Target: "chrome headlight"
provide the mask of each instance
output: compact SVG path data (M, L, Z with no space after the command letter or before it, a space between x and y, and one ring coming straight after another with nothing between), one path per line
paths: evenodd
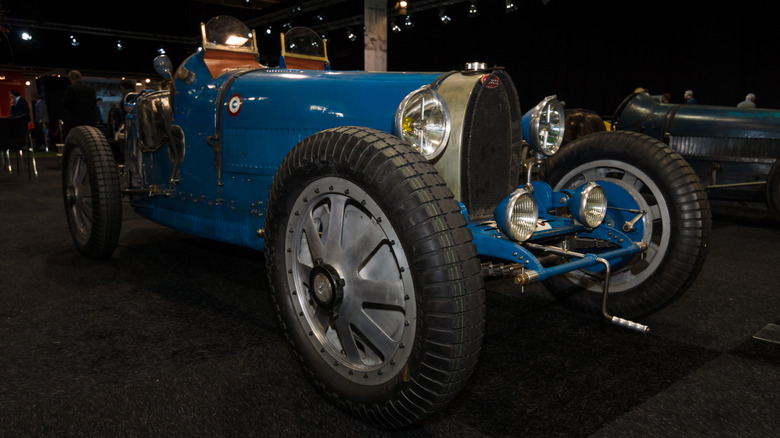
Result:
M437 157L444 150L450 134L451 124L449 111L443 98L435 91L425 86L406 96L397 110L395 120L397 135L421 153L426 159L431 160Z
M538 209L535 197L524 188L517 190L497 206L494 214L497 225L501 231L515 241L525 241L531 237L536 228L538 217Z
M537 105L530 113L530 122L528 136L528 141L540 152L546 155L552 155L557 152L563 140L565 127L565 120L563 106L555 96L549 96Z
M594 182L589 182L575 191L567 203L567 207L577 221L581 224L589 228L594 228L601 224L607 212L607 198L605 190L600 186Z

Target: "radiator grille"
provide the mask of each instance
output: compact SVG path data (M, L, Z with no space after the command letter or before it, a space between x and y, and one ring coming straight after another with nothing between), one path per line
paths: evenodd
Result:
M481 81L477 81L466 111L463 134L461 180L462 187L461 200L467 208L471 218L477 220L491 218L496 205L515 189L519 181L519 160L522 137L521 117L518 97L510 76L501 69L489 75L485 75Z

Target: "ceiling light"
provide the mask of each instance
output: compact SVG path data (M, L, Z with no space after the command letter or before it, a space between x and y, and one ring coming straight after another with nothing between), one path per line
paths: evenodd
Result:
M245 44L249 39L248 38L237 35L229 35L224 43L229 46L241 46Z
M506 0L506 12L509 13L517 11L517 6L515 5L513 0Z
M478 16L479 14L476 1L472 1L469 5L468 11L468 15L470 18L474 18Z
M79 43L75 36L74 35L70 35L70 44L74 47L79 45Z
M22 32L20 36L21 36L22 40L27 41L31 41L32 39L32 35L27 32Z
M395 19L391 19L391 23L390 23L392 31L395 33L399 33L403 30L402 29L395 21Z
M439 11L439 18L442 23L443 24L447 24L451 21L451 17L446 13L445 8L441 8Z
M348 28L347 31L347 36L349 40L353 42L357 40L357 35L353 32L351 28Z
M121 51L125 48L124 47L122 43L121 40L117 40L116 45L117 51Z
M408 6L408 2L405 0L401 0L395 3L395 9L399 14L404 15L407 13L406 9Z
M414 25L411 19L411 15L407 15L404 22L404 26L406 29L410 29L414 28Z

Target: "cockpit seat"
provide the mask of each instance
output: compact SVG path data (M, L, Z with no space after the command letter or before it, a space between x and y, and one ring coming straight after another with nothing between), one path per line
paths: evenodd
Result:
M256 59L255 55L251 53L234 52L221 50L210 49L205 52L204 56L204 60L213 78L216 78L228 71L243 69L258 69L263 67Z

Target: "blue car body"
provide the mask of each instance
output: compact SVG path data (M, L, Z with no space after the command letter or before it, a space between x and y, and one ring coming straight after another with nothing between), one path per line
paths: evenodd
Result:
M187 145L176 189L166 196L139 197L133 201L135 211L149 219L177 230L210 239L263 250L265 241L257 235L266 225L263 212L274 177L280 164L294 146L304 139L326 129L345 125L367 127L395 134L394 120L398 104L409 93L436 80L441 73L376 73L265 69L261 70L228 72L212 80L205 86L197 85L175 95L174 123L182 128ZM568 218L558 218L545 212L565 206L552 201L561 198L544 182L537 180L534 184L541 217L547 227L538 231L530 241L575 234L604 238L608 233L618 236L619 247L599 255L620 266L643 249L638 243L644 231L641 223L627 236L618 228L603 226L588 231ZM601 269L593 256L570 264L545 268L526 247L505 237L495 225L478 218L469 221L479 253L485 256L514 263L520 261L541 280L566 272L590 266ZM143 160L146 184L164 185L173 171L169 149L161 148L151 154L144 154ZM183 66L200 78L211 76L201 54L192 55ZM168 92L147 91L140 94L130 104L130 120L137 119L136 103L166 97ZM626 222L622 210L612 212L608 222L621 224ZM216 160L214 147L209 144L216 136L221 143L221 156ZM637 204L625 199L620 203L624 209L637 209ZM240 99L240 108L230 109L230 99ZM616 189L608 198L619 199L621 191ZM530 121L526 116L524 130L527 136ZM221 161L221 170L215 164L215 160ZM470 216L464 205L464 215Z
M369 127L393 133L393 122L398 103L410 92L436 79L436 74L397 74L263 69L255 71L226 73L210 81L207 86L190 86L187 93L176 94L175 101L174 123L182 128L187 145L176 192L170 196L141 198L133 201L137 211L152 220L178 230L211 239L263 250L264 241L257 236L257 230L264 227L263 209L277 168L292 147L308 136L332 127L348 125ZM165 147L143 158L147 182L165 183L174 169ZM184 66L200 77L211 77L200 53L187 59ZM150 91L139 94L131 104L130 119L137 120L135 102L157 99L161 93ZM221 136L221 175L215 163L215 151L208 143L214 136ZM229 109L230 98L241 99L240 109L233 115ZM217 132L217 119L221 119L221 131Z

